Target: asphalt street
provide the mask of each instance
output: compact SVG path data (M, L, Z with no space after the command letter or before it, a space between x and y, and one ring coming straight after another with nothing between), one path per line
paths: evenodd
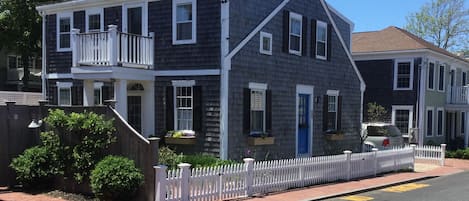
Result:
M332 199L328 199L328 201L342 201L346 200L353 201L367 201L371 200L376 201L469 201L469 172L465 172L461 173L432 179L399 185L354 195L339 197Z

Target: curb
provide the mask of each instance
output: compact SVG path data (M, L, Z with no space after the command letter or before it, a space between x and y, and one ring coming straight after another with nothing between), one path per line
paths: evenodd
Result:
M347 191L329 195L311 198L303 200L304 201L322 200L340 197L350 195L362 193L372 191L383 188L391 187L392 186L399 185L407 183L414 182L431 179L439 177L440 176L424 176L420 177L404 180L377 185L354 190Z

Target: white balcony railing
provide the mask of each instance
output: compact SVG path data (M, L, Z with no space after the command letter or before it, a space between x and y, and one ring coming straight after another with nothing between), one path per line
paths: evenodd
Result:
M88 66L117 66L141 68L149 69L153 68L154 56L154 34L150 32L150 36L144 36L127 33L124 33L117 31L117 26L113 25L109 25L108 31L102 32L80 33L78 29L72 30L72 66L76 67L81 65Z
M452 104L469 104L469 86L448 86L447 95L447 103Z

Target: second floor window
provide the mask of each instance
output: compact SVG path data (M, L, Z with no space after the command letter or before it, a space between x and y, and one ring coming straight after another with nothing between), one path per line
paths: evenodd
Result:
M289 21L290 21L289 34L289 52L294 54L298 54L301 55L302 47L301 48L302 42L302 16L298 14L290 12L290 16Z
M463 86L467 85L467 73L466 72L462 72L462 76L461 74L462 78L461 80L462 86Z
M439 72L438 87L438 91L444 91L445 89L444 82L445 84L445 67L444 65L440 65L439 68Z
M327 35L328 37L327 30L327 23L321 21L317 21L316 34L316 58L323 59L327 59Z
M394 90L412 90L413 86L413 61L411 60L404 60L400 61L396 61L394 69Z
M434 81L435 75L434 77L435 71L435 64L433 63L429 63L428 74L428 89L433 90L434 90Z
M103 22L103 9L101 8L90 8L85 11L86 13L86 18L85 22L86 26L86 32L95 32L104 31Z
M197 3L196 0L173 0L173 44L188 44L196 42L196 7Z
M71 45L70 40L71 42L71 30L73 26L73 14L71 13L63 13L61 14L57 14L57 51L70 51Z

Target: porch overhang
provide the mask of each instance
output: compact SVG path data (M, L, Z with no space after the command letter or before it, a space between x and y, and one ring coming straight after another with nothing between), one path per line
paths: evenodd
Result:
M469 104L446 104L445 108L446 108L447 111L469 111Z
M121 67L115 66L80 66L76 67L71 68L72 79L86 80L90 79L95 80L109 80L116 79L131 80L154 81L155 79L154 71L150 70L134 68Z

